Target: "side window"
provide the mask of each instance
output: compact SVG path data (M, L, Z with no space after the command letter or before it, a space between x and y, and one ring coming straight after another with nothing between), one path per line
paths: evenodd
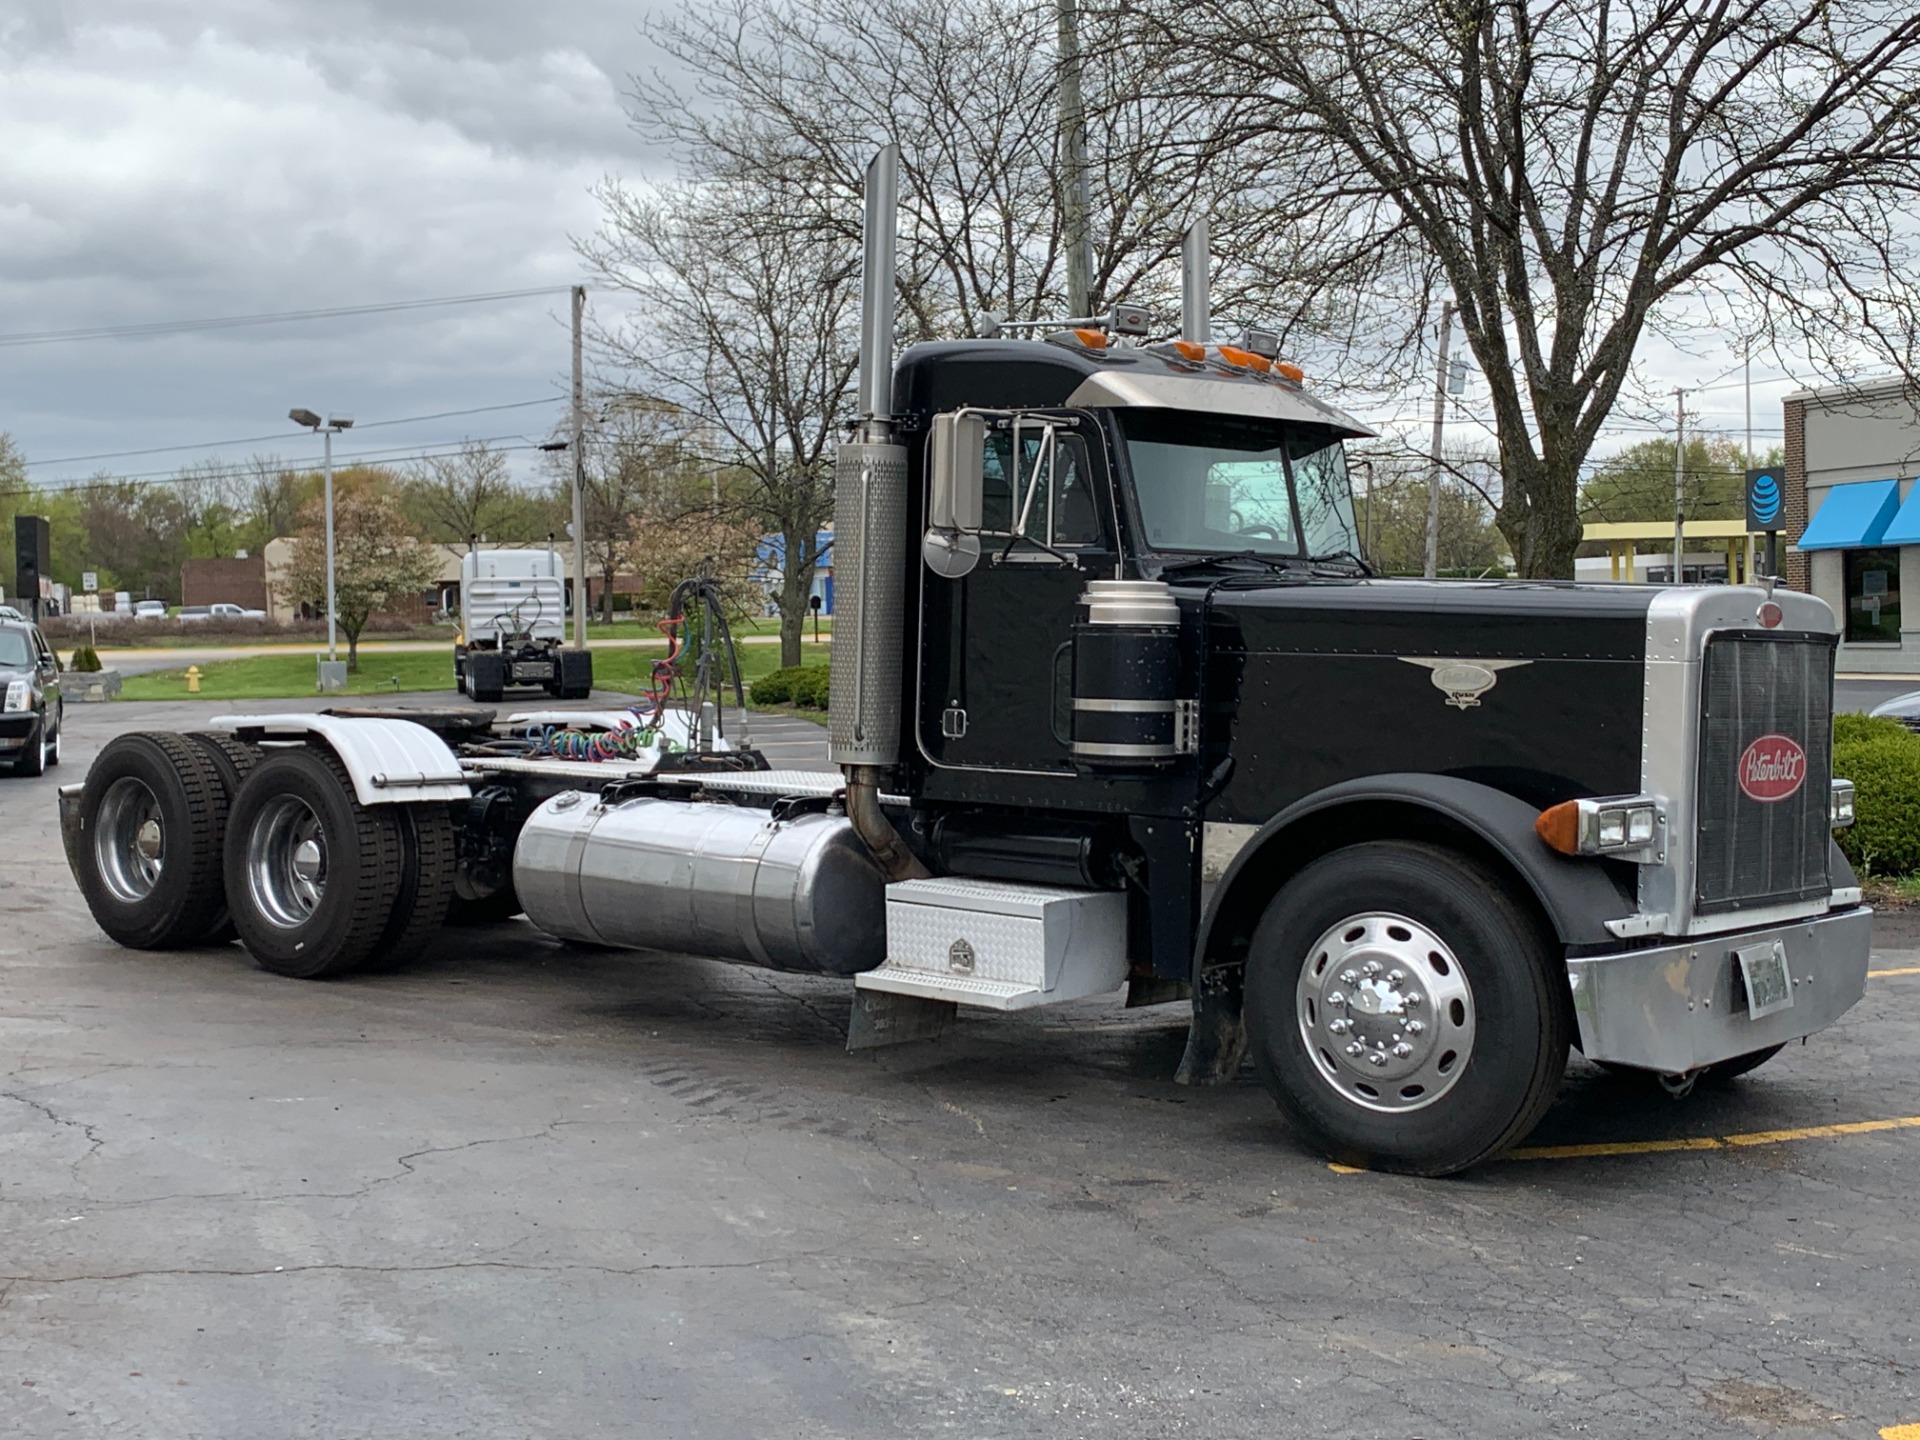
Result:
M1019 454L1016 466L1013 431L994 429L987 436L983 469L982 529L984 533L1008 535L1025 509L1021 536L1059 549L1101 544L1103 540L1095 479L1084 438L1063 430L1053 432L1051 487L1036 483L1036 471L1044 472L1046 462L1044 434L1037 426L1019 431Z
M51 651L41 632L35 629L33 633L40 663L45 668L51 669L56 668L54 659Z

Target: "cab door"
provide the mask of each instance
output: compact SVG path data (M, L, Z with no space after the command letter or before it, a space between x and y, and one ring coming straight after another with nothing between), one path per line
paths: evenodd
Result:
M990 424L984 449L979 561L967 575L948 579L922 566L922 606L917 718L919 744L926 758L942 768L1070 772L1070 644L1075 605L1088 580L1115 574L1117 535L1110 466L1100 428L1088 412L1032 411L997 415Z

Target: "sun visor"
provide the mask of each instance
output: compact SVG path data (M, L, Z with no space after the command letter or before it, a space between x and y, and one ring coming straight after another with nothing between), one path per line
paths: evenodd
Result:
M1089 375L1067 399L1068 407L1132 407L1182 410L1202 413L1320 425L1348 438L1372 438L1377 433L1339 409L1289 387L1265 381L1241 381L1211 376L1102 371Z

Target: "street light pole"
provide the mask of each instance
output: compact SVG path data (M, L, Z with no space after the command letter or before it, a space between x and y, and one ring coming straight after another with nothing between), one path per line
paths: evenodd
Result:
M337 662L337 629L335 511L331 441L334 435L352 427L354 422L351 415L329 414L324 421L318 413L308 409L295 407L288 412L289 418L297 424L316 431L323 436L324 514L326 584L326 605L328 628L328 663Z
M1448 394L1450 333L1456 307L1450 299L1443 304L1439 334L1428 490L1428 506L1423 573L1428 579L1437 577L1438 543L1440 515L1440 483L1443 460L1443 435Z
M331 663L337 660L337 632L335 515L331 445L335 428L330 425L321 429L323 442L326 590L326 603L328 630L328 658Z
M575 593L575 645L583 651L587 645L587 612L589 592L586 573L584 421L583 323L586 291L583 285L572 287L572 374L570 443L573 473L572 511Z
M1676 449L1674 473L1675 514L1673 552L1673 584L1684 584L1684 527L1685 509L1684 498L1685 430L1684 398L1686 391L1682 388L1676 388Z

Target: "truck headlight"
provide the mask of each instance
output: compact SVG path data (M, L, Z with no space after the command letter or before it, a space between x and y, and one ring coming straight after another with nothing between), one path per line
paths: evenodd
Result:
M1537 817L1535 829L1546 844L1563 854L1609 856L1649 863L1657 860L1663 815L1661 802L1651 795L1575 799L1547 808Z
M1830 818L1831 828L1840 829L1849 827L1855 823L1855 787L1852 781L1834 778L1831 782Z
M4 708L7 713L24 711L30 708L31 701L29 681L23 679L15 679L8 682Z

